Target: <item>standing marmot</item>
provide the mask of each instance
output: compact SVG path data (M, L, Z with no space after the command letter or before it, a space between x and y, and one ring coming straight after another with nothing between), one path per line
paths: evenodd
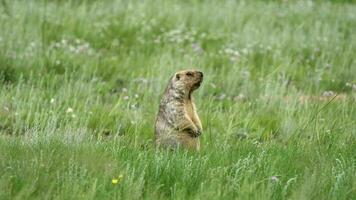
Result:
M178 72L171 78L160 102L160 106L155 125L155 139L157 146L160 146L168 148L177 148L181 146L188 149L200 150L200 142L199 137L202 132L202 126L199 118L196 112L195 106L192 95L193 91L200 87L203 80L203 73L195 70L186 70Z

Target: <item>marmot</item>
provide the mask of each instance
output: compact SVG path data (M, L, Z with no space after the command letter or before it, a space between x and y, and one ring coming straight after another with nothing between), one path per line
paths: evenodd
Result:
M201 71L193 70L186 70L175 73L174 75L170 80L168 85L161 99L158 113L155 124L155 139L156 145L166 148L175 149L181 147L187 149L200 150L200 142L199 137L202 133L202 127L201 122L197 114L192 95L193 91L199 88L203 80L203 74Z

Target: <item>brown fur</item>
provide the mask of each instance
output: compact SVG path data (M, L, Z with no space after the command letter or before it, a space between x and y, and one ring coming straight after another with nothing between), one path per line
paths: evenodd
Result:
M193 91L199 88L203 80L203 73L195 70L184 70L176 73L171 79L162 97L160 104L159 111L157 115L155 126L155 139L157 146L160 146L173 149L181 147L188 149L199 150L200 148L200 141L199 137L202 132L202 126L199 117L197 113L192 95Z

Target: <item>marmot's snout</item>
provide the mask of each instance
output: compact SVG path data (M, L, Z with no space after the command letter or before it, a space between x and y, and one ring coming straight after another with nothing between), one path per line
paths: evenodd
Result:
M202 79L203 77L203 73L201 71L197 71L197 72Z
M197 75L198 75L200 81L204 80L203 79L203 73L201 71L197 71Z
M203 73L200 71L198 71L196 72L197 76L197 82L193 85L197 88L200 87L200 86L203 81Z

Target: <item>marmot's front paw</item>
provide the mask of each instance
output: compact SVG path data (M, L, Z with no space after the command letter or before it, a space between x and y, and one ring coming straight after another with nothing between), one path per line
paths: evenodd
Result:
M202 133L202 129L198 128L198 131L197 132L199 137Z
M192 130L194 129L189 129L188 132L191 136L196 137L200 136L202 132L201 133L201 129L197 128L196 129Z

